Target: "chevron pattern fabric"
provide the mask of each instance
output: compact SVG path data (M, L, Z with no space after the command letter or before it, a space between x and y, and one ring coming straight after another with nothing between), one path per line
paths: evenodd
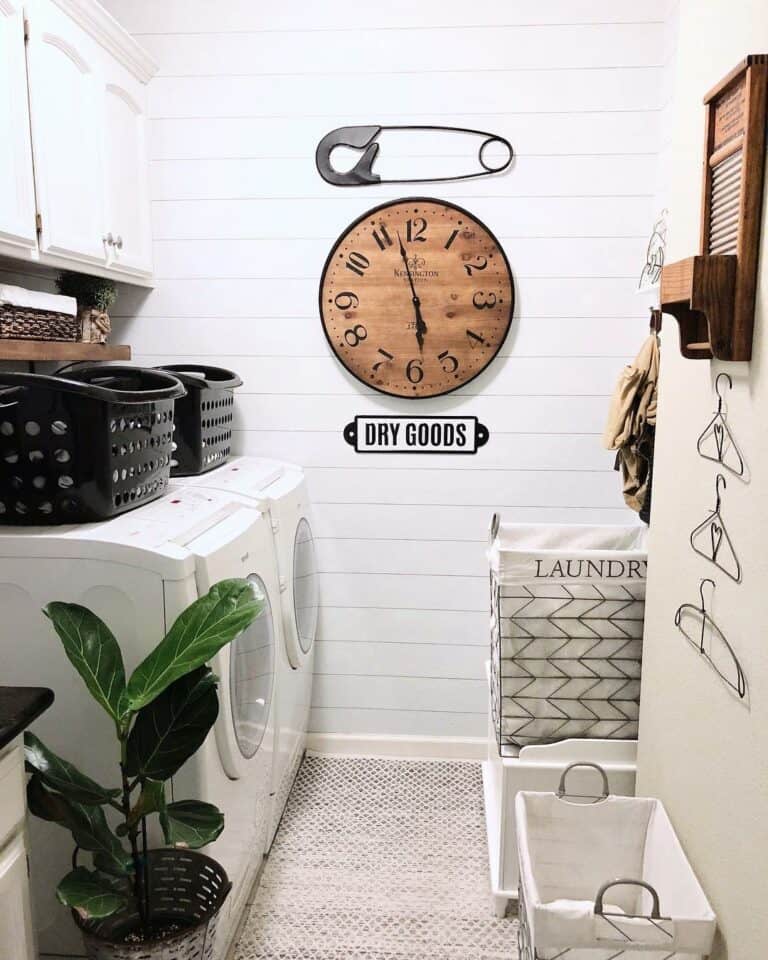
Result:
M501 585L491 575L492 703L501 756L514 756L527 744L553 742L568 738L633 739L637 738L645 590L645 581L614 583L607 581L542 582Z

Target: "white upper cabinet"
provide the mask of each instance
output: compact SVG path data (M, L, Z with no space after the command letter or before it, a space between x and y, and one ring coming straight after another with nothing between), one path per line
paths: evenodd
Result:
M38 204L41 220L40 251L104 265L108 262L108 248L105 242L103 134L99 97L102 82L98 72L98 47L80 26L48 0L31 0L27 4L29 37L27 50L31 117Z
M111 253L111 262L114 269L151 273L152 266L151 231L146 151L145 112L143 106L144 89L119 63L106 63L105 84L102 91L104 141L105 186L107 242Z
M27 92L27 81L24 51L24 18L20 3L0 0L0 129L3 133L0 137L0 252L8 255L29 257L36 248L35 203Z
M146 85L155 70L149 58L95 0L23 0L23 13L3 13L15 0L0 0L0 77L18 61L21 80L5 102L0 88L0 128L12 130L11 145L0 147L0 242L17 233L16 220L23 228L19 240L22 255L37 257L42 263L147 283L152 276L151 236L146 145ZM31 202L19 210L24 194L17 190L12 198L7 171L12 163L28 172ZM24 55L24 17L26 21L26 70ZM20 133L26 131L26 158ZM13 47L13 58L5 47ZM26 111L28 89L29 116Z

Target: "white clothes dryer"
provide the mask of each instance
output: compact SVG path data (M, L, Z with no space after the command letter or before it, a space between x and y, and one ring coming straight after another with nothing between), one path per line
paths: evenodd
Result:
M280 591L271 523L267 515L214 491L176 489L160 500L108 522L75 527L0 528L0 662L4 683L45 685L55 690L55 706L32 727L49 746L101 783L115 783L115 741L108 718L88 694L41 609L52 600L83 603L105 620L120 642L129 674L163 636L181 611L220 580L232 577L248 578L265 603L261 616L210 663L219 678L220 711L214 727L201 748L173 778L173 799L197 798L217 805L225 815L225 828L219 839L202 850L222 863L234 885L220 918L216 945L224 957L262 860L271 821L271 780L275 739L274 682L280 638ZM33 899L41 952L82 956L83 946L64 908L55 901L55 884L70 868L72 840L58 825L30 819Z
M217 469L187 482L199 489L214 489L229 496L244 497L244 501L270 514L275 538L282 604L282 643L277 662L276 691L276 712L277 730L272 780L273 803L267 850L271 846L306 746L311 702L319 600L318 580L308 494L304 474L300 467L282 462L252 457L236 457Z

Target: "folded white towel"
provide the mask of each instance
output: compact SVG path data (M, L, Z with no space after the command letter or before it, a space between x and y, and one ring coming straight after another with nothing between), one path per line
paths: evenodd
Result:
M9 304L17 307L49 311L63 314L75 317L78 311L76 298L30 290L20 287L0 284L0 304Z
M572 919L591 915L594 911L594 900L558 899L541 904L543 908L555 911L565 919ZM623 915L625 911L615 904L604 903L603 909L605 914L619 914Z

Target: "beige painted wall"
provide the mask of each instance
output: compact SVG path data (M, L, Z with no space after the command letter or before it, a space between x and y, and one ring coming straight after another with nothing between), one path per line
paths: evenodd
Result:
M662 797L719 919L720 932L713 960L757 960L768 954L768 599L768 262L765 229L752 363L727 364L687 361L679 357L677 325L672 317L665 317L660 414L651 536L646 648L641 713L639 791ZM668 154L666 200L670 209L669 261L697 253L703 130L702 95L747 53L768 52L768 6L764 0L680 0L671 148ZM751 475L749 484L729 477L721 512L744 569L742 584L736 584L690 550L688 535L714 505L715 466L696 455L696 440L714 408L713 378L723 369L733 375L734 387L728 398L728 419L745 455ZM748 705L738 700L680 635L673 622L676 609L682 602L698 602L699 579L710 575L717 582L712 613L740 657L749 684Z

